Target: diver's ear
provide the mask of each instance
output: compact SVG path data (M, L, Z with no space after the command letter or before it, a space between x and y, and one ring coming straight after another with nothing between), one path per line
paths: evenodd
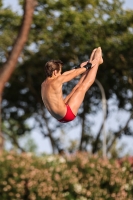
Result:
M54 70L53 73L54 76L56 76L58 72L56 71L58 70Z

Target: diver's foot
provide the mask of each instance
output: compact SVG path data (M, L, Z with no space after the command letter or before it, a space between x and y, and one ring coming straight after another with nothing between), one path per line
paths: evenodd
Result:
M94 53L93 58L94 59L90 62L92 63L92 67L97 64L99 65L103 63L102 52L101 47L98 47Z

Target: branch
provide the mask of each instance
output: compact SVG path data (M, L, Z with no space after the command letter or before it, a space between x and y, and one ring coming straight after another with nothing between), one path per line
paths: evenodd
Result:
M54 154L54 149L57 148L57 149L60 154L60 149L56 143L53 137L52 138L52 134L48 124L48 120L45 116L43 109L43 105L42 108L42 114L41 114L44 120L45 120L45 124L47 129L47 133L44 133L44 131L42 132L44 136L45 137L49 137L51 144L53 152ZM35 119L39 122L40 126L42 129L43 131L43 126L41 122L38 118Z
M37 1L35 0L25 0L24 3L24 15L23 15L21 27L15 42L14 43L11 53L7 60L3 66L1 70L0 77L0 94L2 94L5 84L9 79L15 68L18 60L18 58L27 40L28 36L28 35L32 21L33 14L35 6L37 5Z
M48 132L47 136L48 136L51 142L51 143L53 150L53 154L54 152L54 148L56 147L59 153L60 150L53 137L52 136L51 131L49 127L47 118L44 116L43 116L45 120L45 122Z
M23 152L25 152L25 151L19 144L15 136L13 135L11 135L4 131L4 135L5 134L12 140L12 144L16 145L18 149L19 149Z
M112 146L118 137L120 137L123 131L125 131L128 126L128 125L130 121L133 117L133 112L132 112L124 127L120 130L113 135L115 135L111 143L107 148L107 152L109 152Z

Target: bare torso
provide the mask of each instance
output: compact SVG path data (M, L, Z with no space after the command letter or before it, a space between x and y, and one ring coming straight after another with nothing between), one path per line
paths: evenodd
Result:
M58 77L53 79L52 78L48 78L42 83L41 90L42 99L44 104L53 117L54 117L58 120L64 117L66 113L66 106L63 99L62 88L62 84L60 84L59 80L58 82Z

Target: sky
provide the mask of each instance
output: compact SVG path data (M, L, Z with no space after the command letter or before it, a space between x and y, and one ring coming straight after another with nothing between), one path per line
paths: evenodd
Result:
M51 146L49 140L50 139L44 139L44 137L39 133L37 129L35 129L32 131L31 138L33 138L38 147L38 153L45 152L47 153L51 153ZM109 124L112 124L117 129L118 124L124 122L125 124L125 119L129 118L127 114L123 112L118 112L116 109L112 117L109 118L106 123L106 127L104 128L108 129ZM124 143L128 145L125 151L125 153L131 153L129 154L133 155L133 137L122 137L121 143L119 144L124 144ZM21 13L21 9L18 5L18 0L3 0L4 7L10 6L14 11ZM69 137L67 134L66 140L71 139L77 139L77 141L80 137L80 135L78 134L76 134L80 132L80 127L78 127L73 129L71 130L73 131L69 132ZM102 114L103 113L99 112L94 120L96 124L95 129L94 127L94 132L96 132L99 128L102 121ZM126 9L133 9L133 1L131 0L125 0L124 7ZM20 142L22 145L23 146L26 142L27 138L25 136L24 138L20 140ZM10 144L7 144L7 148L10 148ZM31 119L31 124L34 123ZM123 116L122 118L119 116ZM57 133L58 135L58 130Z
M4 6L11 6L11 7L13 10L18 12L19 11L20 13L20 10L18 6L18 0L3 0ZM131 0L124 0L125 4L124 2L124 7L127 9L131 9L129 8L133 9L133 1Z

